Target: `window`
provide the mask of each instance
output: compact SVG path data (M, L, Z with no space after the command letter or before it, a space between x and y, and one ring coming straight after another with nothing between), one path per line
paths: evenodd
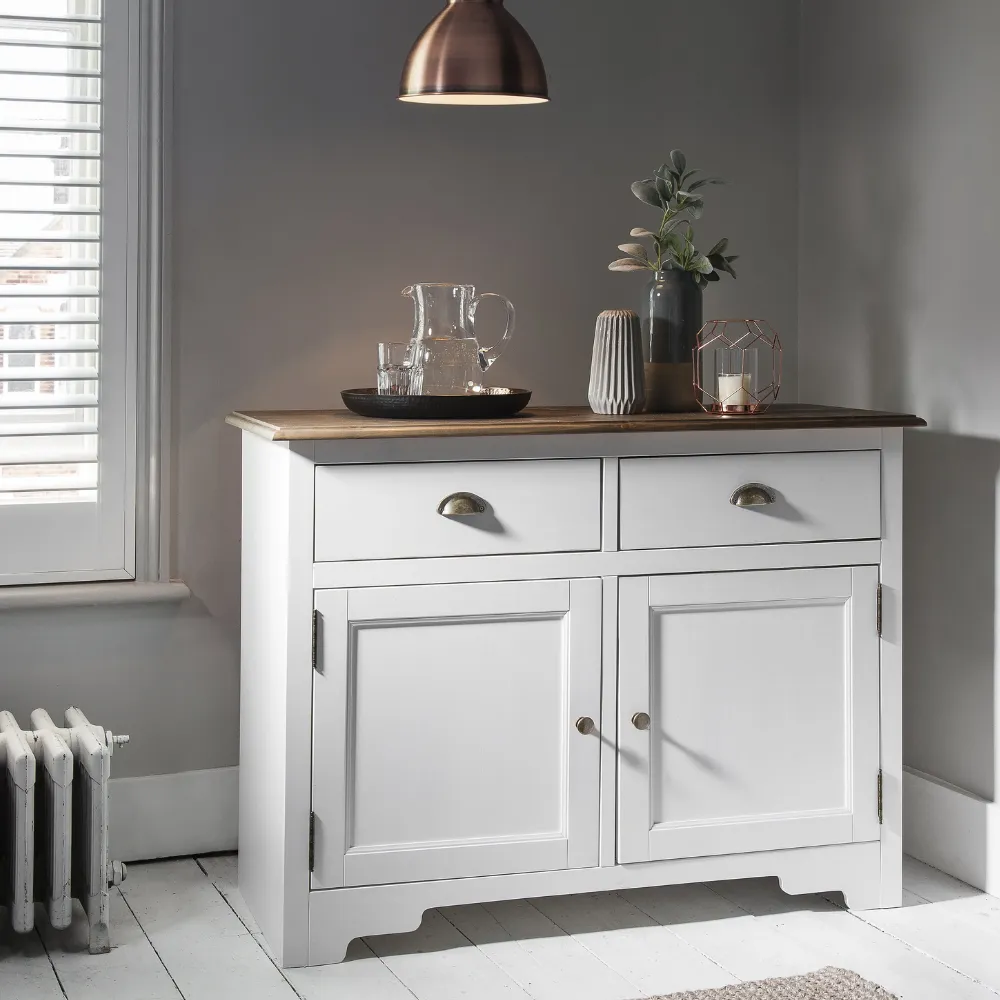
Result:
M150 319L142 317L160 257L149 241L151 209L156 207L142 142L151 143L150 78L142 76L151 52L146 18L155 8L151 0L0 0L0 584L130 579L149 565L136 551L145 548L138 510L153 514L148 497L158 493L136 470L148 466L156 443L143 426L148 402L139 362L150 362Z

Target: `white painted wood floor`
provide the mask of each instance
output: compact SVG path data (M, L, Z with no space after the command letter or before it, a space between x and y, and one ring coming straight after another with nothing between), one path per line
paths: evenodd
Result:
M355 941L345 964L316 969L280 972L270 959L237 890L235 855L131 865L127 882L113 895L113 952L106 956L89 957L82 933L48 931L22 937L0 931L0 1000L229 1000L525 1000L625 1000L808 971L830 964L850 968L906 1000L984 1000L1000 996L1000 901L916 861L906 859L904 908L853 915L836 904L840 897L784 896L773 878L458 907L428 912L418 932Z

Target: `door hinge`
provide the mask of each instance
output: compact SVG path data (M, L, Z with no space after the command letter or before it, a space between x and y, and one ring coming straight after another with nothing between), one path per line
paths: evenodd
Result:
M318 662L318 639L320 613L315 609L312 614L311 653L312 670L319 671Z
M877 588L877 633L880 638L882 636L883 628L883 588L880 583Z
M315 872L315 851L316 829L316 817L314 812L310 812L309 823L309 832L308 855L309 873Z
M883 822L883 773L881 768L878 773L877 782L877 805L878 819L880 826Z

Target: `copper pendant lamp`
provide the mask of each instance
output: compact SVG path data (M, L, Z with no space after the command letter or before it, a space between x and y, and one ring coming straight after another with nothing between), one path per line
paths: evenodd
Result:
M449 0L448 6L425 29L410 52L403 71L399 99L406 102L453 105L504 105L542 103L549 99L546 75L540 55L526 31L503 6L503 0Z

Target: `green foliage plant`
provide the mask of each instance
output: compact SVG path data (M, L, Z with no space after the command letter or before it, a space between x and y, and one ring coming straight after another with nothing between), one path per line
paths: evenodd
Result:
M669 162L660 166L653 177L635 182L630 186L637 199L663 213L657 232L642 228L631 229L631 237L652 241L652 253L642 243L626 243L618 247L626 256L611 263L608 270L622 272L647 270L657 272L675 268L693 274L696 283L703 288L710 282L719 281L722 272L737 277L731 263L737 259L736 255L727 256L728 239L721 239L704 255L695 246L692 222L701 218L704 209L703 188L725 182L716 177L699 177L699 170L687 170L687 159L680 150L672 150Z

